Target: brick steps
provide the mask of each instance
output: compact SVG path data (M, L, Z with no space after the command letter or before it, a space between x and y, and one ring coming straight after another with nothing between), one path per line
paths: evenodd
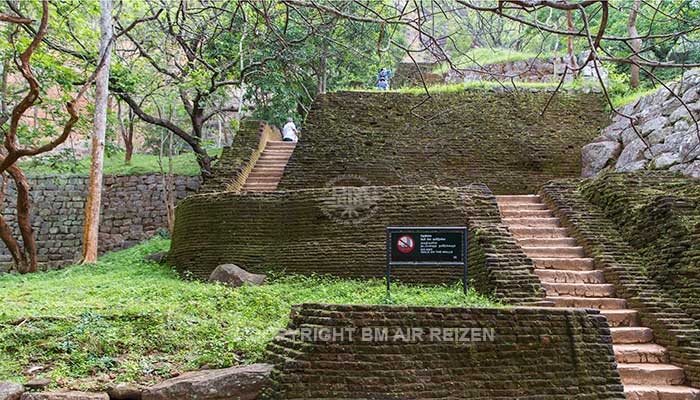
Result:
M589 271L594 269L593 260L589 258L557 257L531 257L534 263L536 268L576 271Z
M535 269L535 274L539 276L540 280L544 283L577 283L600 284L605 283L602 272L598 271L579 271L559 270L551 269L547 270L543 269Z
M285 167L295 148L295 143L291 142L277 141L269 141L253 168L242 188L243 192L268 192L275 191L284 172Z
M654 386L634 385L625 385L625 392L627 400L700 400L700 390L682 386L674 386L658 385Z
M561 258L565 257L584 258L585 255L582 247L570 246L565 247L563 246L524 246L523 244L522 249L531 257L546 257Z
M664 347L654 344L621 344L613 346L617 363L668 363L668 355L666 350Z
M546 299L557 307L596 308L608 319L618 368L625 391L628 400L700 400L700 390L684 386L685 376L684 369L668 364L667 349L654 343L653 330L640 326L639 312L627 308L627 300L615 297L614 286L606 283L602 272L595 270L594 260L586 257L584 249L578 246L574 238L569 237L566 228L562 228L559 221L537 195L515 195L511 196L496 196L504 222L518 242L526 255L533 260L535 271L547 293Z
M613 285L607 284L568 283L557 283L543 282L543 286L548 296L567 296L590 297L599 297L614 296L614 289Z
M618 370L623 384L643 385L682 385L685 381L685 375L683 369L672 365L666 364L632 363L634 364L618 364Z
M625 309L620 310L601 310L601 314L605 315L608 320L609 325L612 327L627 327L638 326L640 322L638 312L635 310Z

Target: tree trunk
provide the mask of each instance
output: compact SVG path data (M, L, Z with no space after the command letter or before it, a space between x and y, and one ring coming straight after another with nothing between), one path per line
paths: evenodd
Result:
M640 69L638 65L636 65L639 59L636 53L640 51L642 44L642 40L637 38L630 41L630 47L634 53L631 58L632 63L630 66L630 86L634 89L638 88L640 84ZM636 25L637 17L640 7L641 0L634 0L628 19L628 33L631 38L639 37Z
M108 103L110 62L111 62L112 34L112 0L100 0L100 55L105 59L104 67L98 74L96 78L95 110L94 121L94 131L92 139L92 155L91 170L88 194L85 210L85 222L83 238L83 263L92 263L97 262L99 226L103 172L103 165Z
M120 126L120 131L125 147L125 157L124 161L126 165L130 164L132 158L134 146L133 145L134 119L135 117L133 110L129 107L128 114L128 121L127 125L124 124L124 120L122 116L122 112L121 101L117 101L117 108L118 118Z
M573 69L573 74L575 78L578 74L578 70L577 72L578 67L575 54L574 55L573 36L569 35L567 38L567 51L571 68ZM567 19L568 31L574 33L574 28L573 19L571 9L567 13Z
M3 215L0 213L0 238L5 244L13 259L17 272L22 274L35 272L38 270L37 253L37 249L30 218L30 190L28 182L25 176L17 165L12 165L7 169L7 173L11 176L15 184L17 192L17 202L16 206L17 218L17 223L23 242L23 246L21 246L14 236L11 228L5 220ZM3 174L2 189L2 195L0 204L4 204L4 197L7 184L7 175Z

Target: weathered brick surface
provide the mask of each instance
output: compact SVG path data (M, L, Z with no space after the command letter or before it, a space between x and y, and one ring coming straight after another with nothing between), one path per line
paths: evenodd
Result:
M602 177L616 183L630 179L637 184L627 186L625 190L611 186L605 192L609 196L618 191L622 204L614 206L615 211L625 215L616 216L609 214L613 209L603 209L589 202L585 192L596 202L600 201L611 208L612 204L590 195L596 185L608 186L603 182L584 183L579 180L564 180L548 183L542 190L543 199L548 203L576 239L595 260L596 268L603 271L606 281L614 285L618 296L627 299L629 306L639 311L644 325L653 329L656 342L668 349L671 363L684 367L690 386L700 387L700 325L688 312L677 292L688 290L688 282L676 282L677 287L668 287L666 283L655 279L655 263L639 252L627 239L625 229L620 229L615 222L630 219L629 224L634 224L635 213L641 212L639 218L650 210L644 211L633 202L625 204L623 199L627 197L663 195L663 191L644 186L643 179L639 180L633 175ZM653 230L657 228L643 224L637 227L641 230ZM662 237L674 237L673 233L663 231ZM653 174L650 179L664 179L661 175ZM677 185L675 189L682 189L685 185ZM582 193L580 186L586 188Z
M49 268L58 267L76 261L81 252L85 202L87 195L88 177L79 175L58 175L52 176L30 177L32 204L32 219L37 241L39 260L43 267ZM131 176L105 176L102 200L102 211L100 223L100 252L122 249L128 247L154 235L161 228L168 228L160 174ZM175 184L176 196L181 199L199 186L199 177L177 176ZM6 198L9 202L4 211L5 218L14 228L16 219L14 206L15 190L13 185L9 185ZM0 264L7 266L11 263L11 258L5 246L0 241Z
M479 90L456 93L433 93L431 99L416 94L340 92L321 95L317 98L307 118L300 140L280 182L280 190L323 187L341 176L357 175L367 180L369 185L435 185L459 187L478 182L485 184L497 194L533 193L544 183L554 178L577 177L580 173L580 147L594 138L607 119L600 96L593 94L560 94L555 96L545 113L541 115L551 93L498 93Z
M527 308L523 309L489 309L304 304L294 308L288 329L278 335L268 348L269 359L277 366L272 374L273 384L264 397L271 399L434 399L438 398L547 400L562 399L624 399L623 390L615 364L609 328L605 319L593 310ZM339 328L388 328L390 339L398 329L415 328L494 328L496 340L478 342L398 341L362 341L359 335L354 340L322 341L302 341L299 334L303 329L312 327Z
M288 273L315 274L329 274L345 277L385 277L385 227L390 226L468 226L470 232L469 261L471 274L476 288L485 293L497 295L506 302L517 303L534 302L542 299L543 293L538 279L534 274L531 260L524 255L502 223L494 197L485 186L475 185L467 188L423 187L402 186L396 187L365 187L363 192L374 203L366 210L359 210L360 223L354 224L340 223L328 209L336 194L335 189L327 188L265 193L219 193L190 196L177 206L176 225L168 261L182 273L205 279L219 264L234 263L251 272L265 272L269 270L282 270ZM461 268L396 268L394 276L404 281L431 283L455 281L461 277Z
M263 122L254 120L242 120L240 128L233 140L231 146L224 147L222 154L218 162L216 162L212 168L212 176L205 181L200 190L200 193L208 193L222 191L226 190L228 186L237 181L245 171L248 164L252 162L259 145L261 131Z

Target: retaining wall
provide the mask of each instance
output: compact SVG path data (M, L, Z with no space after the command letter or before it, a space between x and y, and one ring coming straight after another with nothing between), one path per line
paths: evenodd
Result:
M645 182L665 182L664 186L680 195L689 186L680 184L678 176L655 174L649 176L628 174L611 174L598 181L563 180L548 183L540 193L577 241L595 261L596 268L602 271L607 282L613 284L618 295L628 301L630 308L638 310L644 326L653 328L656 342L668 349L671 363L684 367L690 386L700 387L700 325L697 318L697 264L683 264L698 254L687 245L697 247L698 238L694 231L685 231L690 236L684 236L677 224L689 223L694 226L691 220L675 215L673 206L685 203L652 185L647 186ZM634 235L630 235L630 228L636 231ZM681 257L685 249L688 253ZM657 256L649 256L657 251Z
M431 97L391 92L381 93L341 92L318 95L305 123L300 140L280 182L279 190L323 187L344 176L359 176L370 185L434 185L460 187L475 183L485 183L495 194L519 194L536 192L543 183L556 178L580 176L580 148L594 137L608 119L600 96L593 94L558 94L546 108L552 93L515 92L511 93L475 90L452 93L432 93Z
M89 177L80 175L29 176L32 204L32 222L36 236L40 264L45 268L59 267L76 261L81 254L84 213ZM167 215L164 202L160 175L156 174L130 176L105 176L102 198L102 211L99 230L99 251L104 252L126 248L152 236L161 228L167 228ZM177 176L175 180L175 188L178 200L184 198L188 193L197 190L200 177ZM7 191L5 208L3 214L10 225L15 226L16 219L14 206L16 197L14 186L9 184ZM0 241L0 269L8 269L12 261L11 257L5 246Z
M625 399L612 350L610 331L606 319L593 310L531 308L527 309L488 309L305 304L294 307L288 329L278 335L268 348L269 359L276 365L272 375L273 385L266 395L267 399L358 399L435 399L440 398L545 400L594 399ZM418 327L422 332L438 331L434 338L446 338L450 328L493 328L494 340L460 342L456 340L431 340L427 332L420 341L416 336L403 340L397 334L399 329L403 332ZM356 333L351 341L347 335L331 341L302 339L301 332L312 332L314 328L340 332L339 328L354 328ZM363 329L372 332L387 329L387 340L379 340L379 335L367 335L375 341L362 340Z
M470 275L477 289L511 303L531 303L543 299L543 293L538 278L534 275L532 261L526 257L502 223L494 197L485 186L476 185L468 188L420 187L405 186L391 187L341 187L265 193L238 193L228 192L190 196L179 205L176 212L176 224L168 260L183 274L206 279L219 264L234 263L251 272L266 272L272 270L303 274L330 274L343 277L383 278L385 271L385 230L387 226L468 226L470 233L469 257ZM439 283L457 281L461 276L461 268L411 268L395 268L395 277L406 282Z

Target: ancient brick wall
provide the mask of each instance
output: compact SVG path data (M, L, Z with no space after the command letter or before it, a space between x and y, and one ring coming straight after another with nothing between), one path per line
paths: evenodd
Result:
M276 365L272 375L273 383L265 397L272 399L298 399L302 398L327 399L428 399L445 398L478 399L562 400L577 399L625 399L615 362L606 319L593 310L527 308L523 309L488 309L304 304L293 309L288 329L278 335L268 348L269 359ZM448 340L453 328L487 329L493 329L494 340L470 341ZM341 332L338 328L355 328L353 337L336 335L336 340L326 341L321 327L331 332ZM438 332L432 338L426 333L420 340L415 336L402 340L398 330L404 334L413 327L424 333L434 329ZM362 340L362 332L373 333L387 329L386 341L376 334L368 334L374 341ZM318 341L300 336L305 332L319 332ZM477 336L485 340L487 334Z
M280 190L320 187L328 185L340 176L359 175L371 185L420 185L463 186L473 183L484 183L497 194L534 193L543 183L555 178L580 176L580 148L594 137L607 119L600 96L593 94L557 94L543 116L541 114L552 93L517 92L513 93L483 91L479 90L451 93L433 93L431 98L413 94L342 92L319 95L308 116L299 142L279 186Z
M246 171L247 167L255 161L255 156L258 150L260 139L260 135L264 125L261 121L251 120L243 120L238 131L235 136L231 145L224 147L220 160L213 165L212 170L212 175L202 186L200 192L207 193L227 190L230 185L236 183Z
M532 261L527 258L501 223L494 196L483 186L476 185L469 188L409 187L324 188L271 193L236 193L228 192L190 196L177 206L176 225L168 260L182 273L205 279L219 264L234 263L250 271L261 272L273 270L304 274L330 274L338 276L383 278L385 271L385 230L387 226L468 226L472 237L469 249L471 276L477 289L511 303L531 303L543 299L542 289L533 271ZM432 283L457 281L461 276L461 268L396 268L394 276L402 281ZM347 204L346 200L359 200L359 204Z
M662 222L667 216L670 226L679 222L671 215L656 218L645 205L657 203L653 198L671 194L653 186L645 186L645 181L668 180L668 188L675 187L679 194L689 189L688 184L682 184L677 176L653 174L646 178L639 175L616 174L587 184L579 180L565 180L548 183L542 190L543 197L577 241L595 261L596 268L603 271L606 281L614 285L619 297L627 299L629 306L639 311L643 324L653 329L656 342L668 349L671 362L684 368L690 384L695 387L700 387L700 326L695 309L690 304L697 304L697 297L691 297L697 290L697 264L684 264L683 260L697 257L697 250L690 250L684 258L675 256L664 262L656 257L650 258L647 251L642 250L646 245L662 244L656 249L663 258L687 245L696 246L699 238L691 231L688 237L680 236ZM658 279L661 274L668 275L675 273L685 275L669 282ZM662 224L658 228L642 221L652 217L655 222ZM636 239L632 239L629 229L635 225L637 230ZM672 268L674 271L660 272L663 268ZM596 194L596 187L607 188ZM623 184L624 188L614 188L615 184ZM621 213L617 217L611 213ZM592 203L599 203L603 208Z
M32 221L36 235L40 263L47 268L61 266L76 261L81 253L85 201L87 196L88 177L79 175L58 175L30 177L32 204ZM158 229L167 228L167 221L160 174L129 176L105 176L102 203L103 209L100 222L100 252L123 249L154 235ZM199 186L199 177L176 176L175 187L177 196L180 200ZM12 227L16 220L14 207L15 191L14 186L10 184L6 198L5 217ZM0 263L7 268L12 259L3 243L0 243Z

